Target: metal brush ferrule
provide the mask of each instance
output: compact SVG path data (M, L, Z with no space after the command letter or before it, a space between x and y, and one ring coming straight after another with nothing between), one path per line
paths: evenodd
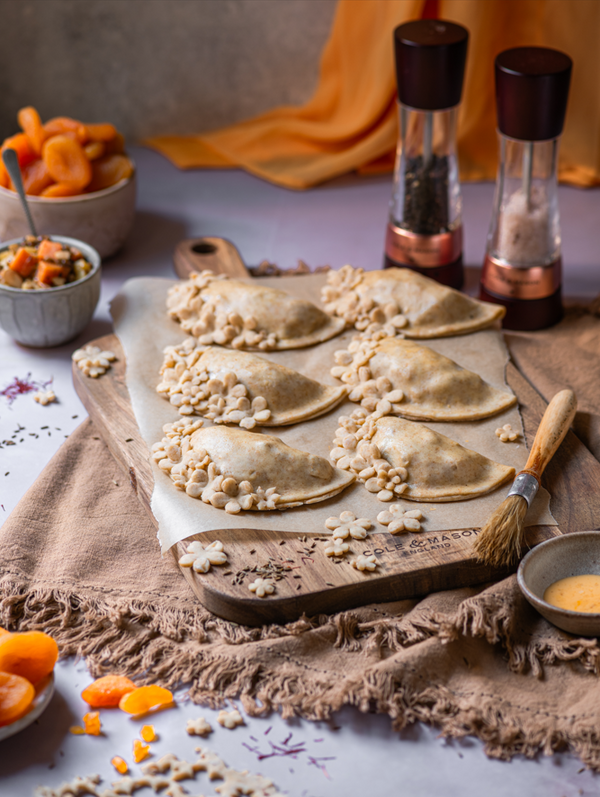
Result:
M539 488L539 483L536 477L529 473L525 472L522 472L517 475L509 492L507 497L514 495L522 496L527 502L529 508Z

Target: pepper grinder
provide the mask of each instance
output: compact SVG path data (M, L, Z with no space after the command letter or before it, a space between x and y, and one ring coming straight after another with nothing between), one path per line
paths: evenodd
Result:
M502 325L507 329L532 330L545 328L559 321L562 316L561 287L561 248L557 188L557 166L558 146L564 123L572 66L571 58L560 51L536 47L521 47L503 51L495 60L496 95L500 160L493 210L480 286L480 299L504 305L507 311Z
M393 187L385 246L384 267L409 267L450 287L461 288L463 281L462 246L462 206L456 152L456 132L458 109L462 90L469 32L460 25L443 20L426 19L406 23L397 27L394 32L399 112L399 135Z

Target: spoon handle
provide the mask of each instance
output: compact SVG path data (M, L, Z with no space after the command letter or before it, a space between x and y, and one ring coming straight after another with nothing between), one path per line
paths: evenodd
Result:
M33 236L37 237L37 233L30 211L23 186L20 168L17 154L14 149L7 148L2 153L2 158L5 166L20 198L22 206L24 210L31 233Z

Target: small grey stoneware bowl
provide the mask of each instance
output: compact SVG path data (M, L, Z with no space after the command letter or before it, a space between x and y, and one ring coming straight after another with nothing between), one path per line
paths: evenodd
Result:
M600 613L581 612L558 608L543 600L544 591L553 583L560 579L572 576L590 574L600 575L600 531L582 531L550 539L533 548L520 563L517 574L518 584L528 602L546 619L554 625L573 634L584 636L600 636Z
M0 327L18 342L27 346L44 348L58 346L76 337L87 326L93 315L100 293L101 260L97 251L86 243L70 237L51 235L52 240L76 247L92 265L91 271L82 279L57 287L40 290L26 290L0 285ZM22 237L0 244L0 252L10 244L22 242Z

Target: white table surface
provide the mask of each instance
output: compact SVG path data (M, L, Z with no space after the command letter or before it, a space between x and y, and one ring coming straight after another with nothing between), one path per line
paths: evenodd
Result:
M70 354L76 347L112 330L108 304L125 279L137 276L173 276L172 251L180 239L209 235L226 237L235 243L247 264L255 265L266 258L286 269L295 266L299 257L312 266L328 264L337 269L346 263L371 269L380 267L392 177L368 178L345 177L303 194L278 188L239 171L179 171L159 155L140 147L133 151L139 175L138 211L133 231L123 251L104 265L101 299L92 322L76 341L59 348L33 350L17 345L0 329L0 392L17 377L51 382L59 402L44 407L35 403L29 393L11 403L0 394L0 440L15 439L16 445L0 449L0 525L71 431L87 416L72 386ZM599 793L600 778L585 770L577 758L566 754L503 763L486 758L479 740L444 741L435 730L419 723L399 734L391 730L390 718L345 708L332 723L286 722L276 715L263 719L246 718L246 726L229 731L217 725L215 712L192 705L180 691L177 708L160 713L152 720L161 738L151 746L156 756L170 751L190 760L197 744L215 751L229 766L269 776L282 791L300 797L363 794L460 797L523 795L530 797L567 797ZM0 743L0 796L13 797L31 795L36 785L55 786L78 775L99 773L107 784L118 777L109 763L116 753L131 762L131 745L141 724L117 710L102 711L104 737L72 736L68 731L87 711L79 693L91 680L82 661L66 660L56 666L56 692L46 712L31 727ZM600 292L600 191L559 188L563 237L564 295L590 299ZM463 185L466 261L470 291L475 289L490 217L493 184ZM216 730L207 740L186 735L185 720L203 714ZM280 746L292 732L289 742L303 749L295 756L258 757L271 751L270 742ZM212 794L216 785L203 775L184 785L191 794Z

